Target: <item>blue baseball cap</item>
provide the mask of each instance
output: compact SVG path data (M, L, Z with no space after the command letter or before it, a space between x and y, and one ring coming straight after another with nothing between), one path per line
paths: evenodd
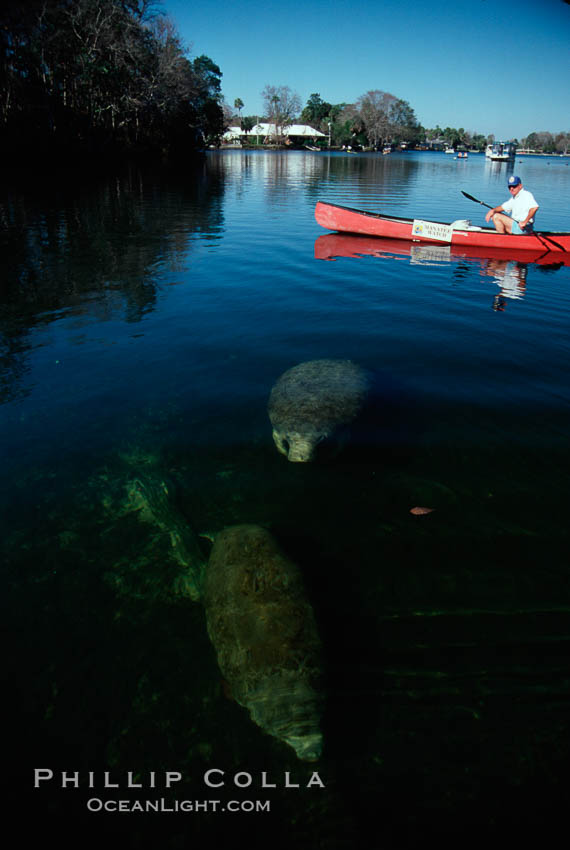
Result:
M512 187L520 185L522 182L519 176L513 175L511 175L508 180L508 187Z

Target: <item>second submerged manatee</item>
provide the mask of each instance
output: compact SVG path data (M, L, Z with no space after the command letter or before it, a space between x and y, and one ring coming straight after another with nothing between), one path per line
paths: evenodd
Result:
M216 652L220 669L238 703L247 708L253 721L269 734L290 745L302 761L316 761L322 750L321 715L321 646L313 611L305 595L300 570L282 551L269 531L257 525L239 525L226 528L216 536L203 581L203 597L209 635Z

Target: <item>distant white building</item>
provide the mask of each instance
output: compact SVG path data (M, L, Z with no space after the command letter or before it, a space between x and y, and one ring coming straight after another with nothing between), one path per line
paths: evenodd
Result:
M222 142L228 144L237 143L255 137L259 137L261 141L269 141L275 137L276 133L276 128L275 124L261 122L257 124L247 133L239 127L231 127L222 135ZM281 135L291 143L297 142L304 143L326 137L327 135L308 125L292 124L281 128Z
M239 142L242 135L245 135L244 131L239 127L234 126L227 129L222 136L222 142L226 143L230 143Z

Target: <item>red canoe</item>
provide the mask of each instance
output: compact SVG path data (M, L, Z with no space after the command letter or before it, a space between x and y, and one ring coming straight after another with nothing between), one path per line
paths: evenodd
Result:
M448 223L396 217L359 210L323 202L318 202L315 209L315 218L320 225L327 229L340 232L393 239L432 243L475 248L516 250L516 252L535 252L540 250L565 254L570 253L570 233L541 231L515 236L508 234L499 234L494 229L471 226L465 221Z

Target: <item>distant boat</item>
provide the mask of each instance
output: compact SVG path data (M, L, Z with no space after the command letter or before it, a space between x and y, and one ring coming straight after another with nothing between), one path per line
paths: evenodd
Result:
M444 153L447 154L455 154L455 151L453 147L448 145L447 145L444 150Z
M321 148L317 146L311 145L305 145L304 147L308 150L315 152L320 152L321 150Z
M382 152L384 156L385 155L389 154L393 151L392 150L390 146L385 146L387 147L384 147Z
M516 146L513 142L495 142L487 146L485 153L486 157L493 161L503 161L505 162L514 161L515 158Z

